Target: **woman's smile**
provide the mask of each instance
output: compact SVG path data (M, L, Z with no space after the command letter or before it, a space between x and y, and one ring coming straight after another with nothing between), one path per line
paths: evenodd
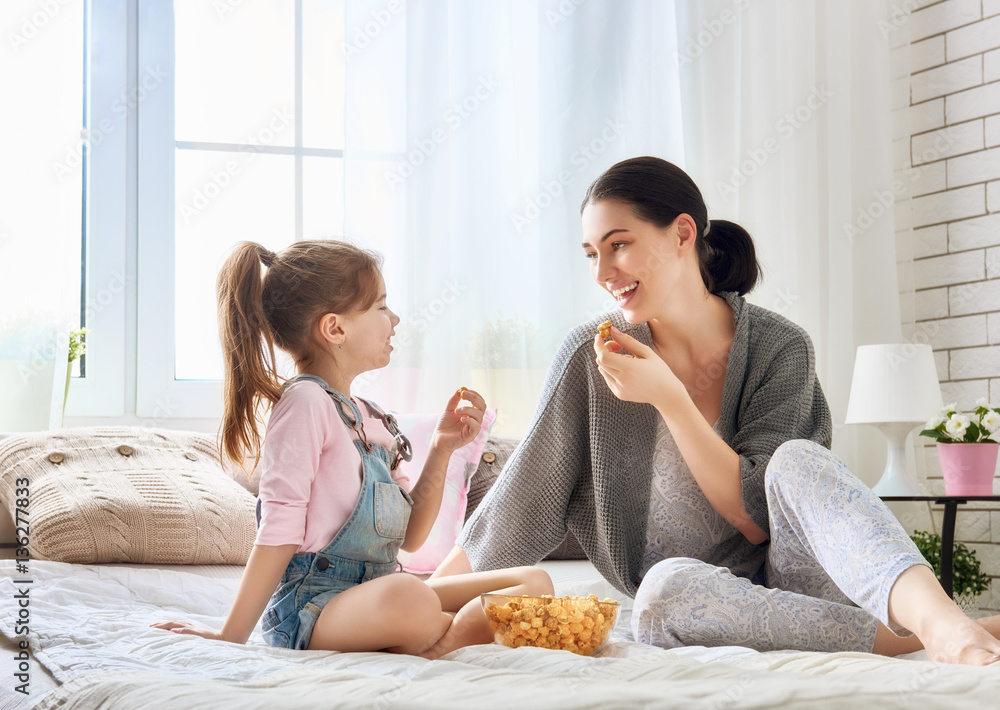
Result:
M619 305L619 306L623 306L627 303L632 300L639 286L639 282L634 282L628 283L623 286L613 287L609 287L609 290L612 294Z

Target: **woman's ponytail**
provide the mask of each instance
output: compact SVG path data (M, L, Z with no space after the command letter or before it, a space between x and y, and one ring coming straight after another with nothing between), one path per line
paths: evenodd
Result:
M224 409L221 427L220 454L241 466L248 455L253 455L259 462L261 437L257 422L265 409L279 400L282 392L275 369L274 336L265 316L263 292L262 263L272 263L275 255L259 244L252 242L241 242L226 260L218 276L217 289L219 331L224 361Z
M696 241L702 278L709 292L714 293L733 290L743 296L752 290L761 276L761 269L756 257L753 241L750 234L742 227L736 223L724 220L712 220L709 224L708 234L700 237Z

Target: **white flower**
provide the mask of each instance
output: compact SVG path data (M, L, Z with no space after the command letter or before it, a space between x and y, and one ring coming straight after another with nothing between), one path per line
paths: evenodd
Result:
M926 423L924 428L934 430L935 429L946 421L946 418L943 416L932 416Z
M960 439L964 438L967 429L970 422L969 416L957 413L953 413L945 425L946 430L951 437L956 439Z
M949 414L956 412L956 407L957 403L954 402L945 406L942 410L942 416L947 418Z
M982 417L981 422L982 428L984 428L991 434L1000 428L1000 414L993 410L991 410Z
M977 407L988 407L988 399L985 397L981 397L976 400L976 403Z

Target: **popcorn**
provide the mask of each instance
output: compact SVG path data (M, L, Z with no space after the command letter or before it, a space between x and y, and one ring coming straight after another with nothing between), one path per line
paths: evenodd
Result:
M617 618L617 601L607 598L602 603L594 593L586 597L565 596L560 598L547 595L540 597L517 597L483 594L484 610L497 642L515 649L524 645L570 651L582 655L591 655L606 639Z

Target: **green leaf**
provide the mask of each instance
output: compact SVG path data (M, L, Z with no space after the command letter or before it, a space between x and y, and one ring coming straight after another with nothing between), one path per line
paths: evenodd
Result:
M980 594L987 590L991 582L991 578L981 571L980 563L975 552L962 543L956 543L953 548L953 590L959 590L968 589L967 593ZM915 531L910 537L926 560L933 568L936 576L940 581L941 575L941 539L939 535L923 531Z
M933 438L940 441L942 440L946 441L950 438L946 434L936 429L925 429L919 433L920 436L924 436L928 437Z

